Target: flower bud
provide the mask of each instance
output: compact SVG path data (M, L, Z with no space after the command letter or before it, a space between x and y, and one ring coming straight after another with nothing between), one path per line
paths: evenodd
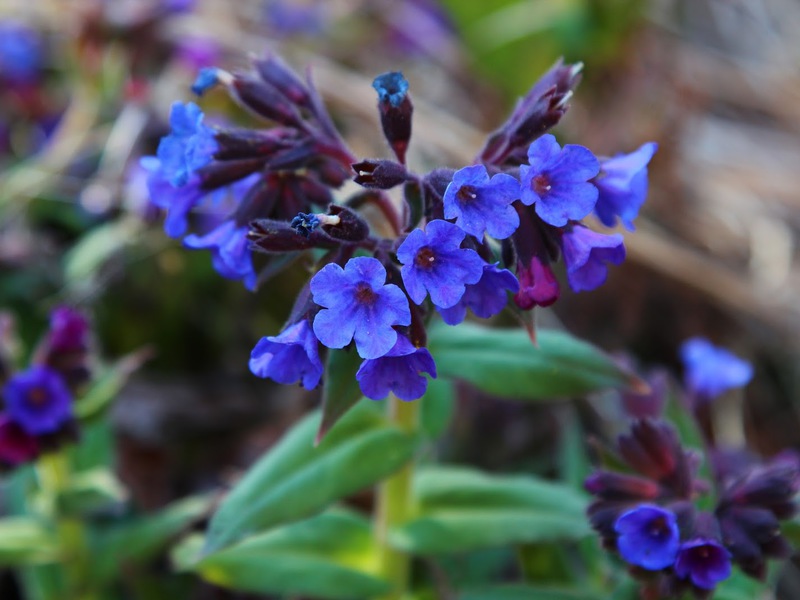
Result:
M389 189L403 183L408 178L408 174L404 166L393 161L373 159L368 159L352 165L357 174L353 181L367 188Z
M400 72L389 72L376 77L373 83L373 88L378 92L379 100L378 104L383 132L400 163L405 165L405 156L411 134L411 118L413 111L413 106L408 95L408 82Z

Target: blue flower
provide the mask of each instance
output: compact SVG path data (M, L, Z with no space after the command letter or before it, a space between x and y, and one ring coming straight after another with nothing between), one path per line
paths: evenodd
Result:
M606 281L608 268L605 263L620 264L625 260L625 250L622 236L618 234L608 235L600 234L580 225L576 225L562 235L562 250L570 287L576 292L594 290Z
M712 539L696 538L681 544L674 566L675 574L682 579L689 579L693 585L699 588L708 590L712 589L720 582L728 578L731 573L731 555L720 543Z
M216 271L225 278L236 280L242 280L247 290L254 290L257 278L253 267L251 254L247 238L248 226L238 227L234 220L226 220L220 225L203 236L193 234L186 237L183 242L186 247L194 249L209 249L212 253L212 263Z
M436 379L436 367L433 359L428 350L424 348L416 348L404 335L398 335L396 343L385 356L364 361L356 374L356 378L364 395L374 400L384 399L391 391L402 400L414 400L423 396L427 388L427 380L421 373L426 372Z
M387 72L375 78L371 86L378 92L379 102L388 103L395 107L399 107L406 97L409 87L408 81L403 76L401 72Z
M715 346L704 338L696 337L684 342L680 350L680 354L685 370L684 379L687 389L700 399L705 400L711 400L728 390L746 385L751 379L753 375L753 369L751 364L726 350Z
M586 147L568 144L561 148L553 135L547 134L534 141L529 147L528 156L530 166L524 164L520 168L521 190L521 202L526 205L534 204L536 213L548 224L559 227L566 225L569 220L581 220L594 209L598 196L598 189L588 181L599 173L599 161Z
M203 124L204 115L198 106L192 103L183 104L177 102L172 105L170 117L172 132L160 141L157 151L161 172L174 187L181 187L188 182L191 174L211 161L213 155L218 149L213 130Z
M651 142L643 145L633 153L620 155L602 160L600 164L600 174L593 182L600 192L594 210L599 220L608 227L615 227L618 217L628 230L634 230L633 221L638 214L640 208L645 201L648 189L648 165L658 147L657 143Z
M456 219L456 224L466 232L479 239L483 238L484 232L497 239L505 239L515 232L519 225L519 217L516 211L511 205L520 195L519 182L511 175L499 173L490 178L484 164L464 167L455 173L443 196L444 210L444 217L448 219Z
M6 409L11 419L18 424L28 433L34 435L53 433L72 418L72 398L66 384L59 373L47 367L36 365L23 372L17 374L8 381L3 389Z
M188 226L187 218L190 211L201 202L206 194L199 186L200 182L197 177L193 177L182 186L176 188L169 180L162 169L162 163L158 158L151 156L145 156L140 161L141 166L148 171L147 184L148 190L152 203L159 208L167 211L164 228L168 236L176 238L184 234Z
M315 388L318 384L323 372L323 366L318 355L318 342L307 319L303 319L286 328L277 336L262 337L251 353L249 364L250 371L257 376L271 379L283 384L290 384L300 381L307 390Z
M324 308L314 318L313 329L320 341L329 348L342 348L354 339L358 353L362 358L369 359L379 358L391 350L398 337L393 325L410 325L411 316L407 298L397 285L385 284L386 272L379 260L369 257L357 257L348 261L344 269L333 263L326 265L311 279L310 285L313 301Z
M476 283L482 278L484 262L474 250L459 248L466 235L462 229L451 223L441 220L435 220L428 223L424 231L419 229L412 231L397 250L397 258L403 265L401 272L402 278L411 299L417 304L421 304L429 292L434 305L440 308L449 308L457 304L464 294L466 285Z
M456 325L462 322L466 315L467 308L470 308L475 315L481 318L489 318L501 312L508 302L507 290L513 293L519 292L519 283L516 277L509 271L505 269L500 269L495 265L486 264L483 268L482 278L475 284L467 285L463 296L457 304L449 308L438 310L447 325Z
M663 569L673 565L680 546L679 533L676 516L673 512L654 505L643 504L622 514L615 523L614 528L618 535L617 548L623 559L630 564L654 571Z
M34 30L19 22L9 21L0 22L0 76L12 83L27 83L35 80L40 70L42 62L42 50L39 36Z

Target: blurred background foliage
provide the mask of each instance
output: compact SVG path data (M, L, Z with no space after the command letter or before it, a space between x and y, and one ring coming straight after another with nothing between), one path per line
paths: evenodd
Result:
M16 330L0 330L2 348L12 347L15 336L32 348L54 304L75 304L93 315L105 355L118 356L148 344L155 355L122 395L113 414L118 467L138 509L151 510L183 495L227 483L316 401L315 394L256 379L246 370L249 351L261 336L277 333L306 274L288 269L254 294L214 273L207 253L187 251L166 237L136 167L140 156L154 153L173 100L190 100L189 86L199 66L243 67L248 53L276 49L301 71L307 64L350 145L358 156L388 156L379 132L371 79L386 70L404 70L416 107L410 164L419 169L470 164L485 133L500 124L516 100L558 57L585 63L584 79L558 132L563 141L582 143L598 153L630 151L651 138L661 145L651 168L651 193L634 234L625 236L629 259L598 292L575 295L566 290L563 299L538 317L543 325L564 327L612 352L627 351L647 365L677 366L676 347L690 335L704 335L755 362L758 374L748 390L721 403L715 415L731 445L746 437L765 454L800 445L798 412L800 329L798 238L800 231L800 72L800 4L786 0L330 0L198 0L193 10L164 15L157 0L0 0L0 23L23 23L36 33L41 60L31 81L15 82L0 62L0 305L16 318ZM614 403L591 399L572 408L492 402L466 386L459 390L455 421L439 450L444 458L501 471L525 469L553 475L563 454L553 450L576 428L607 436L597 415L614 418ZM212 120L256 123L214 91L201 103ZM464 557L464 562L502 573L507 558L499 555Z

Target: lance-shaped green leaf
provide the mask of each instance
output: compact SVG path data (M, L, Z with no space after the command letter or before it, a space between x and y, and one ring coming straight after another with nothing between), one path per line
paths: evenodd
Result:
M58 560L58 542L53 533L36 520L26 517L9 517L0 519L0 565L7 566L53 562Z
M401 467L412 458L419 443L419 436L392 427L379 412L380 405L366 400L348 412L315 448L314 441L320 417L318 412L311 414L291 429L278 444L266 453L237 484L223 502L210 522L206 552L213 552L248 535L285 523L301 519L321 511L333 502L380 481Z
M441 436L447 429L452 419L455 410L456 392L453 382L442 379L433 379L428 382L428 387L424 396L420 400L420 424L422 429L428 437L435 439Z
M585 516L586 501L582 495L567 486L549 482L530 476L492 476L468 469L437 467L421 470L414 480L414 494L418 509L414 518L392 531L390 540L399 548L421 554L434 554L465 551L478 548L520 543L578 540L591 533Z
M349 511L335 510L328 513L253 536L220 551L205 555L197 560L203 541L196 537L191 538L174 552L173 558L179 569L195 571L208 581L224 587L255 593L300 596L328 599L340 599L373 598L390 591L390 584L379 577L379 552L367 520Z
M133 373L139 369L144 363L152 357L152 349L145 347L126 355L104 370L92 383L88 390L75 404L75 412L79 419L89 419L102 413L111 403Z
M325 380L322 393L322 415L316 440L317 444L332 426L351 408L363 397L362 393L355 377L362 360L355 351L329 349L325 371Z
M577 587L561 587L526 585L498 585L466 590L458 595L458 600L603 600L607 595Z
M523 400L551 399L578 396L602 389L639 387L647 385L619 366L607 355L595 347L564 332L549 330L539 330L537 336L538 347L534 345L526 332L520 329L494 329L470 323L463 323L457 327L450 327L440 323L429 331L429 348L436 362L439 377L467 380L485 392L505 397Z
M183 499L168 506L155 514L137 517L129 521L96 531L93 541L93 551L92 576L94 581L101 585L108 582L118 575L121 565L144 562L153 558L165 550L169 542L178 537L194 522L209 511L213 499L209 496L197 496Z
M114 503L118 503L126 499L127 492L122 484L110 470L101 467L80 472L72 476L66 489L62 491L58 498L59 509L63 514L79 515L100 509Z

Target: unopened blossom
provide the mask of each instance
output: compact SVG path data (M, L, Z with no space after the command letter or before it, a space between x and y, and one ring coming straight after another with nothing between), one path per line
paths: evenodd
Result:
M14 467L34 460L40 452L40 447L37 438L29 433L21 426L9 418L6 414L1 414L0 419L0 467Z
M554 303L560 297L560 286L550 266L534 255L527 266L520 262L517 266L517 275L519 283L519 290L513 298L518 307L524 310L529 310L536 306L546 307Z

